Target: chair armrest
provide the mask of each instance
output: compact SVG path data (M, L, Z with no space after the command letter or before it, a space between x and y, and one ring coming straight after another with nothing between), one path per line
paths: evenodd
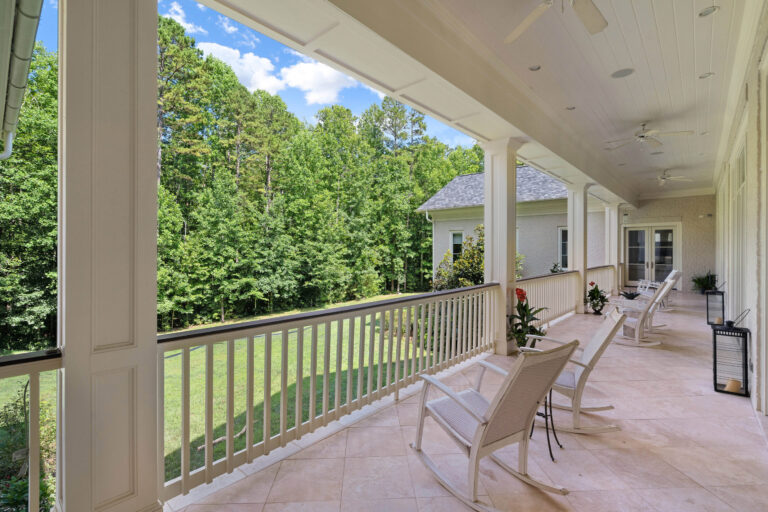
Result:
M430 375L421 375L421 378L425 381L427 385L432 385L436 387L460 406L477 421L483 424L486 424L488 420L483 416L479 415L474 411L471 408L467 402L462 399L462 398L446 385L441 382L437 379Z
M522 352L542 352L542 350L541 349L526 347L521 347L518 349Z
M538 335L526 335L527 340L542 340L552 342L560 345L564 345L571 342L565 341ZM576 347L575 351L576 350L583 350L583 347Z
M584 368L589 369L589 366L584 364L579 361L573 359L569 359L569 362L577 365Z
M493 364L486 361L480 361L476 364L478 364L496 373L505 377L508 375L508 372L497 366Z

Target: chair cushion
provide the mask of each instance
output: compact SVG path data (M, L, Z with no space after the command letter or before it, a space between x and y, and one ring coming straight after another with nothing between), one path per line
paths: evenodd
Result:
M575 371L568 369L564 369L557 378L555 384L557 386L561 386L565 388L574 389L576 384L575 381Z
M427 407L434 415L438 416L443 420L469 443L473 442L472 441L479 422L475 419L450 397L445 396L428 402ZM473 389L468 389L457 393L468 405L475 413L481 416L486 413L490 404L486 398Z

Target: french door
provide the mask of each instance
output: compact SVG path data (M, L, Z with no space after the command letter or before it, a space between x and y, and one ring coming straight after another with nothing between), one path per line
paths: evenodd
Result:
M625 241L626 285L637 285L640 280L663 281L676 266L679 255L678 239L676 235L678 230L675 226L639 226L625 228Z

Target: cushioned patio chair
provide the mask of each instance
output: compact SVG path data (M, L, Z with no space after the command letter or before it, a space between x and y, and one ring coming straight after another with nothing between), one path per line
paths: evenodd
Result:
M555 392L569 399L570 405L559 404L555 401L551 407L573 411L573 416L572 426L557 425L557 429L568 432L588 434L601 433L619 430L618 426L613 425L599 426L581 426L580 419L581 412L595 412L613 409L613 405L586 406L582 403L583 393L590 375L602 355L618 331L626 320L626 316L615 308L606 314L604 319L591 338L581 351L581 356L570 360L574 367L564 369L558 377L552 388ZM528 335L529 343L541 340L563 345L567 342L543 336Z
M527 472L527 456L530 430L537 410L576 348L578 343L575 341L550 350L521 353L508 372L484 361L478 363L482 370L474 388L456 392L432 376L420 376L425 382L421 397L416 438L412 446L418 456L441 484L464 503L475 510L493 510L477 501L477 483L480 459L488 456L502 468L520 480L545 491L562 494L569 493L565 488L550 486L531 477ZM463 494L445 477L429 457L421 450L424 422L427 416L432 417L462 449L469 458L468 471L469 494ZM491 370L503 376L504 380L495 396L490 402L478 391L485 370ZM494 454L497 450L515 443L519 444L518 469L514 470ZM427 401L431 388L439 390L446 396Z

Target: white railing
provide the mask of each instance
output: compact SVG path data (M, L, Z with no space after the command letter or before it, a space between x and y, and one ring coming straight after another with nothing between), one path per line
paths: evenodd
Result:
M418 374L435 372L492 348L489 324L496 283L252 322L158 336L160 447L159 453L162 499L170 499L269 452L374 401L416 382Z
M58 348L36 352L31 352L0 358L0 385L13 398L14 388L22 391L23 397L21 404L24 411L19 411L22 416L28 414L25 425L20 425L27 429L27 443L25 447L14 447L13 461L26 460L26 471L23 465L20 473L26 472L28 490L27 511L40 511L41 497L40 490L41 472L41 373L45 378L45 393L54 395L58 382L58 372L52 373L61 368L61 352ZM7 429L13 428L17 425L3 425ZM5 432L6 442L10 436L9 432ZM48 468L50 472L55 472L54 468ZM55 422L55 418L49 419L50 422ZM45 447L49 449L55 449L55 447ZM52 423L49 427L56 428ZM9 404L0 404L1 407Z
M565 272L548 274L521 279L516 282L516 287L525 289L529 303L533 308L546 307L538 316L540 325L551 321L575 310L579 300L583 300L579 288L580 280L578 271ZM509 290L509 294L513 294L515 290Z
M609 295L614 288L616 276L615 267L611 265L606 265L604 266L592 267L587 269L587 282L595 282L599 288Z

